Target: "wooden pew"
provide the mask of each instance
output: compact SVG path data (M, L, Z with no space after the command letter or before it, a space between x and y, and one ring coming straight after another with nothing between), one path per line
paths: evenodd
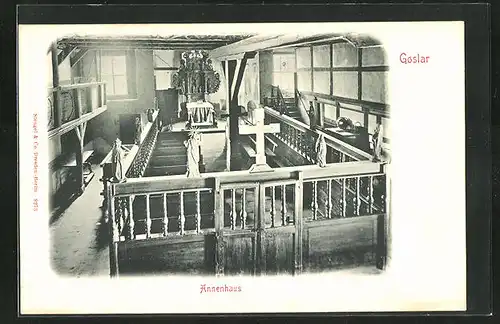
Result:
M94 151L92 150L82 151L83 169L83 177L85 186L87 186L93 178L95 173L93 171L90 162L89 164L89 159L90 159ZM69 156L69 158L64 162L63 162L62 166L68 168L77 168L76 154L73 154Z

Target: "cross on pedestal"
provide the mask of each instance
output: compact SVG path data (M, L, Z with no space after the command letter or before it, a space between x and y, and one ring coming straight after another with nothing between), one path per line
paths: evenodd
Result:
M280 124L276 123L265 125L264 120L265 113L263 108L259 107L253 111L253 121L254 125L240 125L239 130L239 135L245 135L256 134L256 153L255 164L250 168L249 172L258 172L273 171L273 169L268 165L266 161L265 148L265 133L280 133Z

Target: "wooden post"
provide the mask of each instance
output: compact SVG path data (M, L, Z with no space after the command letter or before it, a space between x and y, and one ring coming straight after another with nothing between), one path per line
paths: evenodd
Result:
M59 86L59 77L58 64L57 49L57 45L54 41L51 45L51 51L52 69L53 83L54 93L53 91L54 99L53 107L54 111L54 128L61 126L61 115L59 97L59 92L57 89Z
M215 272L216 276L223 276L225 269L225 258L224 239L223 235L224 219L224 199L223 190L220 184L220 179L215 178L214 191L214 207L215 243L215 247L214 245L215 253Z
M236 100L233 100L232 86L235 74L236 67L237 63L235 59L227 62L228 84L228 95L229 125L230 159L233 159L233 157L238 151L239 122L239 115L237 98L236 96ZM230 165L230 171L237 169L233 162Z
M83 171L83 154L84 140L86 129L86 122L74 128L77 139L77 146L75 150L76 166L76 182L78 196L82 194L85 188L85 185Z
M264 248L262 243L263 239L265 225L264 221L265 213L265 203L266 199L265 194L265 185L261 185L257 187L259 191L258 196L258 208L257 219L256 248L257 252L256 263L256 274L259 275L266 271L266 265L264 252Z
M113 194L113 185L108 185L108 198L110 201L109 206L110 204L110 221L108 225L109 227L109 232L110 236L109 243L110 241L109 248L110 272L110 277L118 277L119 273L118 254L118 249L119 235L115 215L115 198Z
M341 117L341 107L339 102L337 100L336 105L336 118L339 119L337 118Z
M298 179L295 185L294 210L295 218L295 236L294 241L295 249L295 260L294 275L300 274L303 269L303 217L303 175L302 171L298 171Z

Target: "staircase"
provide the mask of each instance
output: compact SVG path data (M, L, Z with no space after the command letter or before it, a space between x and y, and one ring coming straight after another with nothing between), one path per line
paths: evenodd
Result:
M295 103L295 98L293 97L283 97L283 101L285 109L285 115L287 115L299 121L302 121L301 115Z
M160 132L148 166L145 173L145 177L186 174L187 170L187 155L186 148L183 141L187 140L187 133Z
M297 107L293 93L285 93L277 86L272 86L271 95L266 101L269 106L278 111L282 114L289 116L299 121L303 121L300 112Z

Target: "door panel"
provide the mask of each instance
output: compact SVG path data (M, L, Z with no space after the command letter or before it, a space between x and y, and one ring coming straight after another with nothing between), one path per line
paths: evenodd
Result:
M277 229L267 229L261 232L261 247L260 251L261 255L261 274L294 274L295 254L295 246L294 242L295 238L295 229L293 225L285 230L281 228Z
M224 233L225 261L224 273L227 275L255 275L256 257L256 233L254 232L242 231L238 233L232 233L226 232Z

